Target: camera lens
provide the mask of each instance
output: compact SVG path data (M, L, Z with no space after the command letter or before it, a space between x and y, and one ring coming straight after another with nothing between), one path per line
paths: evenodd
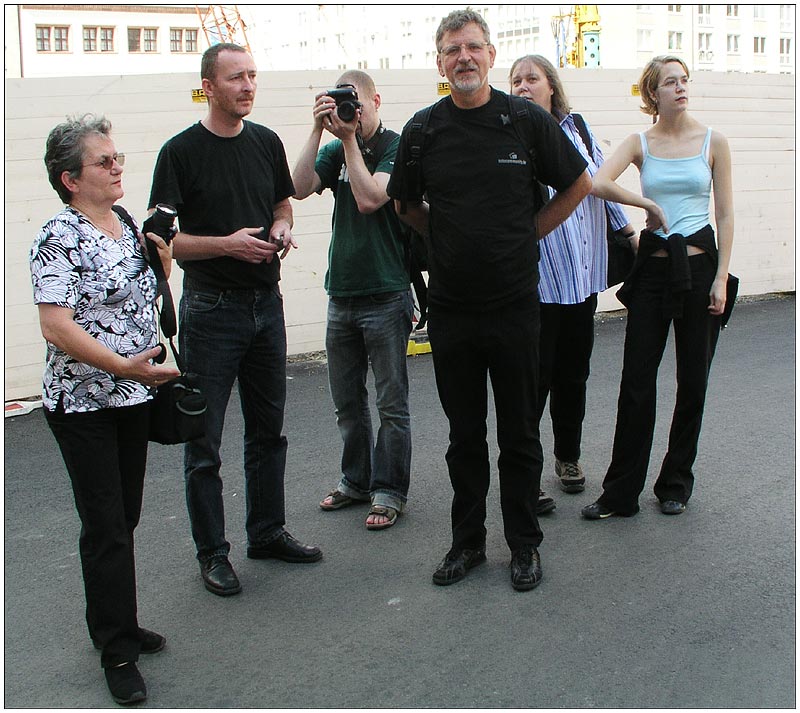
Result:
M337 114L340 120L346 123L350 122L355 118L356 112L356 107L354 103L349 101L344 101L337 106Z

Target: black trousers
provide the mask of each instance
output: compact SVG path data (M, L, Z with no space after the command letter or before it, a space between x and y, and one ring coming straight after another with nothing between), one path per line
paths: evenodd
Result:
M140 517L148 441L148 403L136 406L104 409L94 412L65 414L60 405L55 412L45 411L45 417L58 443L72 484L75 503L81 522L79 545L86 600L86 619L91 640L102 649L101 664L104 668L139 659L140 641L137 614L134 550L134 531Z
M705 253L689 257L693 288L685 299L682 316L674 320L664 315L664 297L666 284L669 279L667 258L650 257L640 271L629 301L624 352L624 361L611 463L605 476L600 503L616 511L626 513L634 512L646 480L656 416L656 381L671 322L675 333L677 391L666 456L653 489L659 501L672 500L686 503L692 494L694 479L692 466L696 457L710 369L720 329L720 318L708 313L709 293L716 271L713 260Z
M577 462L580 458L581 450L582 427L586 405L586 386L590 373L590 363L594 340L594 317L597 306L597 294L592 294L583 302L576 304L540 303L541 322L540 343L539 414L540 421L548 398L554 438L554 456L561 461Z
M450 426L449 443L446 458L453 491L452 516L453 549L477 548L485 545L486 499L490 482L490 468L487 439L488 394L487 377L491 379L497 422L497 439L500 453L498 462L501 504L506 542L512 551L526 545L538 546L543 539L535 511L542 470L542 450L539 438L537 397L538 391L539 308L536 297L490 312L442 312L430 309L428 332L431 343L438 394Z

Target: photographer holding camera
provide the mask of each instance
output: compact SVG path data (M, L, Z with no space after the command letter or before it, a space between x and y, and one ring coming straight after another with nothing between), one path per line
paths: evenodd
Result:
M329 298L326 340L330 389L343 442L340 484L319 503L322 510L335 510L362 502L372 502L365 524L373 530L391 527L406 504L410 477L411 441L406 352L414 311L402 227L386 192L400 136L382 126L378 112L382 102L371 77L362 71L345 71L334 89L315 96L312 131L301 152L292 175L298 201L329 188L335 196L331 242L325 285ZM369 363L374 371L380 428L374 440L366 383ZM323 129L337 138L319 149Z
M237 381L244 421L247 557L253 559L275 558L294 563L315 562L323 556L319 548L302 545L285 530L284 481L287 440L282 434L286 393L286 339L282 296L279 289L280 260L295 244L291 233L292 211L289 198L294 191L283 145L272 129L244 119L253 109L258 73L251 55L240 45L221 43L206 50L201 63L202 86L208 100L208 115L167 142L161 149L154 172L149 207L165 202L176 207L181 229L174 239L174 252L184 271L184 287L180 307L180 352L207 400L204 436L185 444L184 465L187 505L205 589L219 596L236 595L242 588L228 557L231 544L226 540L220 450L226 408L234 385Z

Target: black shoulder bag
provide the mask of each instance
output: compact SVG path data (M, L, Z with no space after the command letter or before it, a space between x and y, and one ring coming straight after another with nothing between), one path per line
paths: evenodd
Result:
M170 347L181 375L159 386L151 402L150 417L149 440L166 445L184 443L203 436L205 432L206 399L196 384L197 379L195 375L186 372L184 362L174 344L173 339L177 332L177 323L171 291L162 264L153 245L148 251L150 265L156 276L158 284L158 293L162 298L162 306L160 310L160 324L162 332L169 340ZM112 208L137 236L138 231L130 215L121 207L116 205Z

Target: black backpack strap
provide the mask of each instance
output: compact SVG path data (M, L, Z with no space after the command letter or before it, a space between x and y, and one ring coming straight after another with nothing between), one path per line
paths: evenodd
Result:
M591 139L591 135L585 121L581 115L576 113L571 113L577 130L589 154L590 158L593 158L593 143Z
M163 334L168 338L179 369L183 372L183 363L171 339L177 334L177 323L172 295L156 246L150 241L146 239L148 250L149 263L156 276L158 285L158 295L162 296L162 306L160 310L160 324ZM118 205L113 205L112 209L128 226L138 239L138 230L131 216L125 209Z
M407 174L412 180L407 179L402 188L400 214L405 214L407 210L408 185L413 182L414 188L414 193L418 195L422 193L422 159L426 139L430 132L428 126L430 117L434 107L438 105L438 102L416 112L409 125L408 136L408 147L409 157L406 162Z
M501 115L501 120L503 124L511 123L519 141L524 146L529 159L535 195L539 198L539 209L550 200L548 187L538 180L536 163L537 155L534 143L533 126L529 113L528 100L523 97L508 94L509 116Z
M379 134L373 147L362 147L362 155L367 166L371 174L373 175L389 145L398 135L397 133L392 130L386 128L381 124L378 130Z

